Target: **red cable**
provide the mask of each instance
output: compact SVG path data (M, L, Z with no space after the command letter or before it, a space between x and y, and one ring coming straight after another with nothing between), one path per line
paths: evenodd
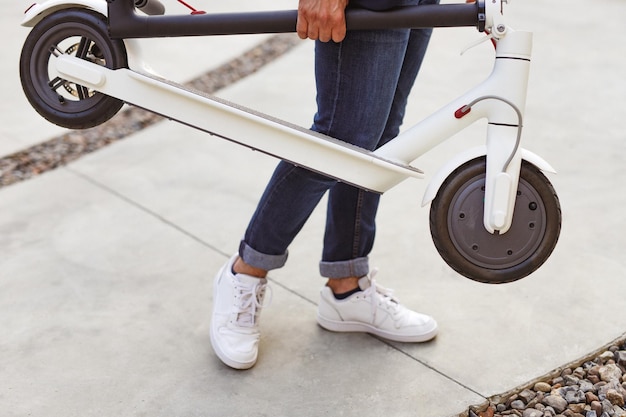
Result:
M183 0L178 0L178 2L182 4L188 8L192 11L191 14L194 15L200 14L204 14L207 12L203 11L197 10Z

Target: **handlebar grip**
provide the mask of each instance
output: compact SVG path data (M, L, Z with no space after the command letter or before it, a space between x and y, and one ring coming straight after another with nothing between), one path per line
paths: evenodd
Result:
M165 8L163 4L158 0L134 0L135 7L139 9L143 12L148 15L161 15L165 14Z

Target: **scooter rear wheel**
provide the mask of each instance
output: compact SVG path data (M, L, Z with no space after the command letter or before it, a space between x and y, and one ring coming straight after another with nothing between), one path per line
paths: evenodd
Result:
M548 259L557 243L561 227L561 212L559 200L550 181L533 165L523 160L511 228L504 234L490 234L483 225L485 174L486 170L485 158L481 157L470 161L455 170L442 185L431 205L430 214L430 225L432 238L436 248L447 264L460 274L475 281L494 284L511 282L522 278L532 273Z
M54 63L55 54L70 54L111 69L127 67L127 56L123 41L109 38L106 20L104 16L86 9L74 8L58 11L44 18L30 32L23 46L20 61L20 74L23 90L30 103L37 112L52 123L72 129L83 129L99 125L113 117L123 105L122 101L63 79L56 71Z

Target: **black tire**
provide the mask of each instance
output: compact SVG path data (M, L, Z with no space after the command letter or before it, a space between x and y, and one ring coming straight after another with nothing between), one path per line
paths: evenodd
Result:
M470 161L455 170L442 185L431 205L430 214L430 223L431 233L436 249L448 265L463 276L479 282L495 284L512 282L531 274L547 260L556 245L561 230L561 212L559 200L550 181L533 165L523 160L511 229L502 235L488 233L483 224L485 174L486 170L485 156Z
M58 53L68 53L113 69L127 67L127 55L123 41L110 39L105 17L87 9L74 8L58 11L44 18L30 32L23 46L20 61L20 74L23 90L30 103L37 112L51 122L60 126L75 129L82 129L100 125L115 115L123 105L122 101L67 81L57 77L53 68L54 50Z

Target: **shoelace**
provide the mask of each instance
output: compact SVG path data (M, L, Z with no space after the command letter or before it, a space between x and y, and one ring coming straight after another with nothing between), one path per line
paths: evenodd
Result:
M255 327L259 314L262 308L270 305L273 297L272 289L266 284L259 282L251 285L235 280L234 288L237 295L237 301L235 305L237 317L236 322L243 327ZM264 303L265 292L268 288L270 295L268 303Z
M383 305L393 312L394 320L400 311L400 303L393 295L393 290L378 285L374 279L374 277L377 273L378 269L373 269L369 274L370 287L364 290L363 292L366 297L370 297L370 301L372 317L372 322L375 322L378 308L378 305Z

